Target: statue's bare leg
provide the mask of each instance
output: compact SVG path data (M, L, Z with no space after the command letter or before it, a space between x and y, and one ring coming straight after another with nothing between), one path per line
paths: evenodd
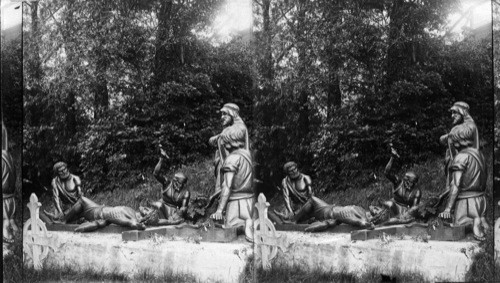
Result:
M304 231L307 232L316 232L323 231L330 227L334 227L339 223L337 220L333 219L327 219L329 220L322 221L318 221L313 223L306 228L305 229Z
M392 217L387 221L381 224L381 226L386 226L404 224L408 224L415 221L415 219L414 218L400 219L402 218ZM407 226L407 227L411 227L414 225L409 225L411 226Z
M10 242L14 237L13 232L17 231L17 227L15 224L13 219L15 210L15 203L13 198L8 198L3 201L3 237L4 241Z
M484 232L487 233L489 232L491 228L489 224L487 222L485 217L480 217L481 222L483 229Z
M477 217L473 219L473 234L475 239L480 241L484 241L485 239L485 237L483 231L481 231L482 225L481 218L479 217Z
M184 219L180 218L181 219L159 219L157 226L163 226L174 225L178 225L184 222ZM200 227L195 227L198 228Z
M268 211L268 218L273 222L277 224L283 224L284 222L283 223L283 218L279 216L276 212L272 211Z
M78 200L70 209L66 211L64 215L61 219L62 223L66 224L67 223L76 220L80 217L84 210L84 199L83 197L79 199Z
M369 222L365 219L342 219L342 222L350 225L367 229L374 229L375 227L373 223Z
M268 216L271 221L275 221L276 223L285 224L295 224L295 222L291 221L287 215L278 211L274 210L272 211L274 212L268 212Z
M83 223L76 228L75 231L76 232L89 232L94 231L100 228L102 228L110 224L108 221L104 220L94 220L96 221L87 222Z
M54 219L53 215L48 212L44 211L40 211L39 216L40 219L44 222L48 224L50 224L54 223Z
M19 229L14 219L10 219L10 225L13 231L14 233L15 231L15 233L19 231Z
M3 240L7 242L11 242L13 238L13 236L9 228L10 224L10 220L6 218L4 218L3 221Z
M314 211L318 210L319 203L314 201L318 198L312 197L298 210L292 218L291 220L296 223L301 222L299 221L304 221L314 216L313 213Z

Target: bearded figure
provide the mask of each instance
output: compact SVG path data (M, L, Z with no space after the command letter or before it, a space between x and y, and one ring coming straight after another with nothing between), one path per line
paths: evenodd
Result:
M385 203L385 206L391 210L392 215L396 216L396 217L404 214L410 209L419 205L421 197L421 190L415 188L418 181L418 177L416 173L412 171L409 171L405 173L402 179L393 173L391 169L395 158L399 158L399 155L395 149L391 147L391 157L384 171L387 178L393 183L393 187L392 192L393 198Z
M155 177L162 185L161 194L162 198L158 201L150 203L152 206L159 210L161 219L169 219L175 215L185 217L188 209L190 197L191 196L190 192L186 187L187 182L188 180L184 173L180 172L175 173L172 179L160 173L165 159L169 159L169 157L164 149L160 146L160 157L158 162L154 169L153 174Z
M228 150L224 146L222 142L221 137L223 133L230 130L233 131L241 131L244 136L244 144L243 148L246 150L249 150L249 137L247 128L243 120L239 115L239 108L236 104L232 103L227 103L222 107L220 111L221 115L221 121L224 128L221 133L210 138L209 143L213 146L217 148L214 159L214 165L215 169L214 173L216 178L216 182L214 195L220 194L222 182L221 173L222 165L229 154Z
M472 139L472 147L479 150L479 136L477 128L475 123L473 119L469 113L469 105L464 102L456 102L450 109L452 119L453 127L450 133L457 127L463 126L469 128L473 132ZM450 164L457 154L458 153L452 143L450 139L450 134L445 134L440 137L440 143L447 146L445 157L446 186L446 192L450 189L451 177L448 173Z
M52 181L51 185L52 189L54 205L58 214L60 214L71 208L78 200L82 195L82 184L81 180L78 176L71 173L70 172L66 163L61 161L54 164L53 169L55 176Z

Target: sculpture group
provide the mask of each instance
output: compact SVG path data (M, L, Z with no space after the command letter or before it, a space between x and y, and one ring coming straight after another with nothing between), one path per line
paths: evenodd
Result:
M439 197L423 203L422 191L416 187L419 177L414 171L408 171L401 177L393 173L393 165L400 157L396 149L390 145L390 157L384 171L386 178L392 183L391 198L367 209L357 205L339 206L325 202L315 195L311 177L300 172L297 163L290 161L283 165L285 175L280 188L283 196L285 212L275 210L269 212L269 218L275 222L286 223L311 223L305 231L318 232L343 223L361 228L372 229L377 226L426 221L432 216L451 221L450 225L466 225L472 228L474 237L478 240L483 240L489 226L485 219L486 205L485 195L487 174L485 160L479 148L479 137L477 128L469 113L469 106L463 102L457 102L451 108L453 127L448 133L440 137L440 142L446 146L445 171L446 188ZM161 200L149 201L137 211L127 206L111 207L97 204L82 194L82 183L79 177L70 173L67 164L58 161L53 167L55 176L52 182L52 188L55 213L45 212L41 217L44 221L65 223L81 220L86 220L75 230L81 232L92 231L110 224L115 224L141 230L154 225L175 225L189 220L187 213L189 207L193 202L188 186L188 177L182 172L178 172L171 178L161 174L162 166L169 157L160 144L159 153L159 160L152 173L161 185ZM215 184L213 194L209 197L205 208L215 205L216 211L208 216L225 227L237 227L249 242L253 242L254 221L256 217L254 183L254 164L248 130L239 113L239 107L233 103L226 103L220 111L223 130L209 139L208 143L214 147L214 174ZM6 209L9 205L5 197L8 192L4 174L4 240L6 236ZM425 214L425 210L433 208L433 213Z

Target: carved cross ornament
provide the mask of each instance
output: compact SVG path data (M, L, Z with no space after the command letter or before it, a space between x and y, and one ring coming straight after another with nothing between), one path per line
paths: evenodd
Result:
M39 211L41 204L38 200L37 196L33 193L30 197L30 201L27 205L30 211L30 217L24 225L23 228L23 250L26 256L32 259L33 263L35 269L39 270L42 268L43 260L48 256L49 248L56 249L56 238L52 235L47 233L47 229L44 222L39 219Z
M276 230L272 222L268 218L267 213L270 205L266 200L265 196L261 193L258 198L258 201L255 205L258 211L258 219L254 221L254 238L255 250L257 257L261 259L263 268L268 270L271 266L271 260L277 256L278 246L285 253L287 246L284 235L276 236Z

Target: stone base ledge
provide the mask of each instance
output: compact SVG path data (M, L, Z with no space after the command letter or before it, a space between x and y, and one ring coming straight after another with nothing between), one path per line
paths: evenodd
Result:
M279 251L277 257L280 262L285 262L291 266L298 265L312 270L318 268L328 272L344 272L356 274L360 274L374 270L379 270L382 275L395 275L405 272L421 273L429 282L444 281L464 281L466 273L471 267L473 255L480 250L477 243L469 242L446 242L434 241L426 242L409 239L395 239L390 237L386 239L375 239L363 241L351 241L349 234L304 233L297 232L277 232L277 234L285 234L290 245L285 253Z
M81 233L65 232L48 232L58 239L56 251L50 250L45 262L46 266L72 266L78 270L97 269L97 271L117 272L132 277L143 272L150 272L161 277L167 269L174 272L192 274L201 281L236 282L243 273L249 257L253 252L252 245L245 240L243 235L231 243L205 243L188 242L184 240L174 241L159 237L155 237L142 241L132 242L124 242L120 234Z

